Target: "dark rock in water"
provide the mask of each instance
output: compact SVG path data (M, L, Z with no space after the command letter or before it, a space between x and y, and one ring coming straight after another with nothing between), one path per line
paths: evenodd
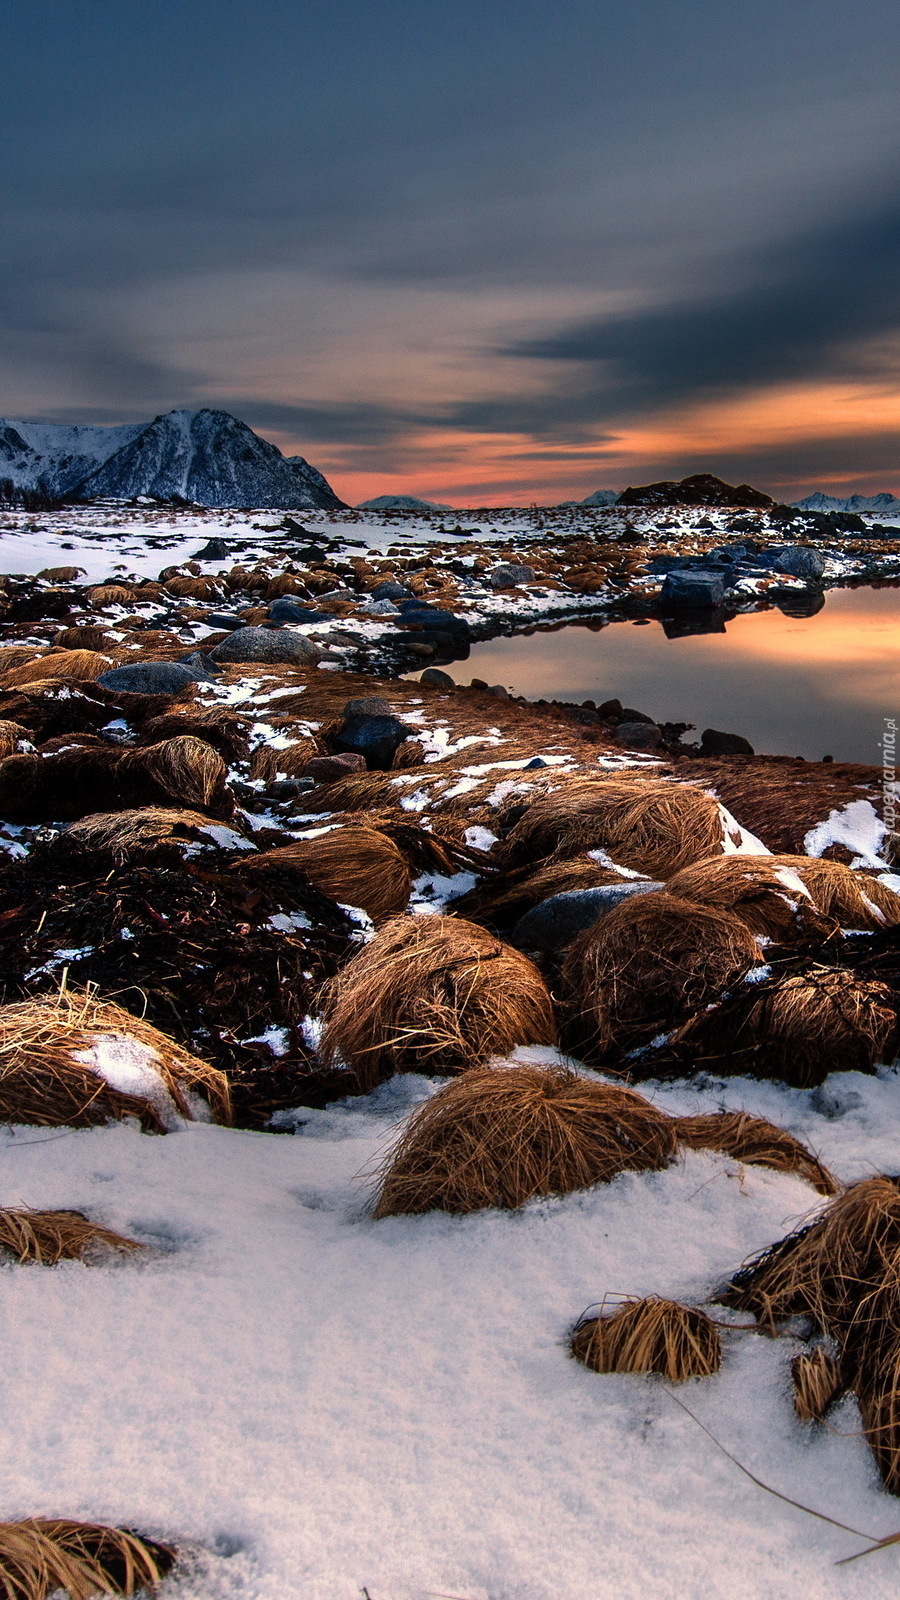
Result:
M768 508L775 504L772 498L746 484L733 487L711 474L695 474L677 482L666 480L635 488L629 487L618 497L617 506L659 506L664 505L746 507Z
M215 661L276 663L285 662L314 665L322 658L321 648L303 635L255 626L248 626L234 632L212 649L211 654Z
M97 680L101 687L111 690L139 694L156 694L172 696L180 694L190 685L207 679L209 675L185 664L168 661L144 661L115 668L101 675Z
M776 605L783 615L795 618L807 618L815 615L825 607L825 595L823 591L807 589L793 592L782 590L777 592Z
M655 751L661 747L662 737L660 730L654 723L642 722L622 722L613 730L616 743L628 749L638 751Z
M213 537L199 550L195 552L192 560L212 560L223 561L229 559L230 554L229 545L225 539L218 537Z
M206 655L199 651L194 651L179 658L179 664L185 665L196 673L199 681L214 682L220 671L210 656Z
M311 607L290 596L282 596L272 602L268 608L268 616L271 621L279 623L305 623L322 622L335 620L334 614Z
M664 614L661 619L664 633L667 638L671 639L716 633L723 635L726 631L726 610L723 604L707 610L691 609L679 610L671 615Z
M662 610L695 609L712 609L722 604L725 593L725 581L721 573L707 570L674 571L667 574L661 590L660 603Z
M206 619L210 626L219 629L234 630L246 626L245 620L236 613L222 611L209 613Z
M532 568L524 564L512 563L500 563L488 572L487 576L491 587L497 590L507 589L531 582L534 578L534 572Z
M397 748L415 731L392 715L355 714L346 717L339 732L332 741L334 752L348 751L357 753L364 757L366 765L370 770L390 770Z
M368 592L373 599L380 600L399 601L414 598L409 588L396 580L383 580Z
M357 716L387 716L391 715L390 703L381 696L370 695L351 699L343 706L342 717L347 718Z
M366 770L366 761L361 754L350 751L338 754L312 757L304 766L302 776L313 780L318 784L331 783L358 771Z
M743 736L706 728L702 733L699 754L703 756L725 756L743 754L751 756L755 754L753 746Z
M823 575L825 568L825 560L820 552L810 547L802 546L787 546L772 552L775 569L782 573L804 579L818 579Z
M527 911L515 924L509 941L520 950L543 950L552 951L565 948L580 933L593 925L617 906L633 896L663 889L664 883L648 880L625 880L620 884L606 885L594 888L568 891L553 896Z
M400 627L411 627L437 631L450 635L458 635L468 640L470 636L470 629L467 621L446 610L425 606L420 602L415 607L401 606Z
M452 689L456 687L454 679L448 674L437 668L427 668L420 676L420 682L425 685L437 688Z

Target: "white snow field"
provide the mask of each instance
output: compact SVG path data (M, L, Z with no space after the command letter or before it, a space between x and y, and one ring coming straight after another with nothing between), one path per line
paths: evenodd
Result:
M65 1133L19 1128L2 1132L2 1203L77 1208L154 1246L145 1258L106 1266L8 1267L0 1271L0 1517L58 1514L119 1522L181 1542L189 1558L163 1591L186 1600L410 1600L441 1594L468 1600L873 1600L895 1590L899 1552L889 1548L840 1567L867 1542L775 1499L748 1481L698 1424L771 1486L868 1536L900 1530L900 1502L883 1493L851 1399L841 1402L827 1427L801 1424L793 1416L789 1367L800 1342L727 1331L722 1373L672 1390L659 1378L594 1375L568 1357L566 1335L582 1310L609 1295L658 1293L700 1302L728 1270L823 1203L802 1181L710 1155L689 1154L666 1172L623 1176L610 1185L510 1212L372 1220L365 1214L372 1170L400 1119L435 1086L419 1078L396 1078L366 1099L298 1114L293 1136L192 1124L159 1138L125 1125ZM809 1093L743 1080L707 1087L649 1089L670 1111L742 1106L781 1121L814 1146L844 1180L896 1167L900 1116L898 1079L846 1074ZM532 1048L518 1058L551 1062L554 1052Z

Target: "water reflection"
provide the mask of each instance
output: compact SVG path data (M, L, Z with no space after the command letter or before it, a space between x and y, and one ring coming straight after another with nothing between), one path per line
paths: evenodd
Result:
M474 645L465 667L450 665L447 669L461 684L476 676L532 698L554 698L574 702L616 697L661 721L686 721L744 735L758 752L879 763L883 717L900 714L900 586L831 590L827 596L784 601L776 608L731 618L708 617L700 632L628 623L579 623Z

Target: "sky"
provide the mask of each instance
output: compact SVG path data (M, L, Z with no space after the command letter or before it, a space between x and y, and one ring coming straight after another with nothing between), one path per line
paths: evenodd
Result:
M0 416L104 424L143 420L175 407L220 407L321 468L345 501L402 492L456 504L522 504L582 498L594 491L708 470L792 500L817 487L836 494L900 489L900 7L890 0L354 0L45 0L35 7L0 0L3 52L0 272Z

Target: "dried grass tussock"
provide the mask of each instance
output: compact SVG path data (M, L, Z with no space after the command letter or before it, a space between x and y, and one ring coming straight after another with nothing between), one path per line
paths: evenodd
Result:
M76 819L89 814L162 803L198 806L221 818L231 815L235 806L227 788L227 769L220 755L201 739L183 735L149 747L123 750L98 745L65 749L50 755L15 754L0 761L0 815L11 821L58 821Z
M722 1111L679 1117L676 1121L677 1138L682 1147L723 1153L748 1165L758 1165L777 1171L795 1174L809 1182L820 1194L831 1196L840 1192L841 1186L831 1173L805 1145L781 1127L743 1111Z
M72 1600L89 1600L98 1595L131 1596L147 1590L152 1593L177 1560L175 1550L120 1528L61 1519L31 1518L16 1522L0 1523L0 1594L4 1600L48 1600L62 1590Z
M810 1088L822 1083L831 1071L871 1072L879 1064L894 1061L898 1047L897 997L887 983L848 970L821 966L797 975L773 978L746 988L729 999L721 1008L695 1016L674 1034L670 1042L675 1050L684 1050L696 1064L714 1070L782 1080L797 1088Z
M839 1362L821 1345L816 1347L810 1352L802 1352L793 1359L791 1369L795 1392L794 1397L794 1406L797 1417L802 1421L821 1421L829 1408L846 1389Z
M32 1263L51 1266L65 1259L77 1259L88 1263L103 1258L109 1251L125 1253L145 1249L140 1243L91 1221L81 1212L74 1210L43 1211L26 1209L0 1210L0 1250L13 1256L19 1264Z
M666 882L666 892L694 903L716 906L734 912L752 932L780 943L808 937L827 938L837 925L825 916L814 900L801 872L778 857L720 854L682 869Z
M225 1075L189 1053L160 1031L111 1002L97 1000L93 993L62 990L53 997L28 1000L0 1007L0 1121L53 1126L95 1126L134 1115L146 1131L165 1132L171 1109L189 1120L193 1114L186 1093L195 1090L206 1098L215 1121L227 1124L231 1121L230 1093Z
M74 682L95 680L115 665L117 658L89 649L76 649L55 651L7 671L0 678L0 688L8 688L40 681L66 679Z
M340 827L311 839L301 839L267 852L241 865L241 872L252 872L259 867L277 866L299 871L323 893L338 903L362 907L377 925L405 910L411 890L411 875L405 859L393 841L375 828L358 825Z
M451 917L433 915L391 919L327 987L321 1055L328 1066L342 1058L366 1089L399 1071L446 1075L479 1066L494 1055L506 1054L518 1044L553 1044L556 1032L551 998L537 969L523 956L476 925Z
M537 861L550 856L571 856L597 847L606 850L619 864L657 878L665 878L688 865L723 850L725 826L718 801L696 787L649 779L641 780L572 778L561 788L535 799L507 838L505 855L510 866Z
M572 1334L570 1345L572 1355L594 1371L604 1373L658 1374L673 1382L711 1376L720 1370L722 1353L719 1329L704 1311L654 1296L649 1298L624 1301L611 1312L581 1321Z
M715 907L694 905L661 891L628 899L578 937L569 948L561 974L573 1032L587 1050L600 1057L615 1049L631 1048L668 1029L697 1007L705 1005L742 977L759 959L759 948L753 935L735 914Z
M900 925L900 896L873 876L866 876L839 862L803 856L783 856L776 859L789 869L795 870L802 879L816 905L822 913L833 918L841 927L859 930L878 931L886 927Z
M374 1214L377 1218L439 1210L464 1214L488 1207L516 1209L535 1197L561 1195L614 1179L620 1172L660 1170L672 1163L677 1151L673 1120L631 1089L595 1082L564 1069L512 1066L472 1070L444 1087L413 1114L383 1169Z
M28 740L29 736L27 730L18 723L10 720L0 719L0 760L15 753L19 748L21 742Z
M189 735L180 735L151 746L126 753L122 760L122 775L126 783L132 781L137 786L147 780L161 791L187 806L197 805L203 808L221 810L227 781L227 769L221 755L203 740Z
M161 846L173 846L180 850L206 836L210 826L210 818L202 813L180 808L148 807L87 816L70 824L51 846L56 850L77 849L109 856L116 863L155 854Z

